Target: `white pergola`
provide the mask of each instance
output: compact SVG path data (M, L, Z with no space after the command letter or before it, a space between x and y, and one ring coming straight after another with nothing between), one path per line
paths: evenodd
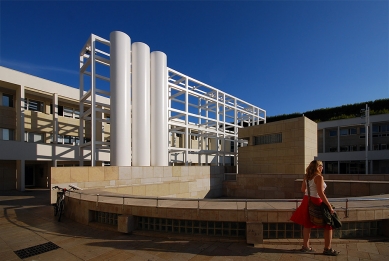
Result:
M244 146L247 141L238 139L238 129L247 126L257 125L262 122L266 124L266 111L242 100L172 69L167 67L168 102L167 117L168 143L166 153L170 165L179 164L187 165L191 163L213 165L237 165L238 147ZM85 150L91 151L91 165L95 166L98 157L99 151L111 149L112 144L102 141L102 122L110 122L104 115L108 114L112 116L111 105L97 102L96 97L100 95L111 99L110 72L112 50L110 41L92 34L81 50L80 55L80 155L83 161L87 155L83 155ZM91 134L91 140L87 142L83 140L85 126L90 126ZM127 73L130 75L134 69L134 63ZM89 109L85 110L85 104L91 105ZM133 140L138 137L130 137L130 145ZM192 143L190 139L194 139L198 142ZM137 111L132 108L132 114ZM177 142L179 138L182 142Z
M238 140L238 129L247 126L257 125L261 122L266 122L266 111L231 95L169 68L168 73L169 105L169 132L172 137L170 139L169 154L177 156L176 158L170 157L170 163L181 162L186 164L190 163L189 154L198 154L197 164L202 164L225 165L227 157L234 157L234 165L237 165L237 159L238 147L243 146L248 142L244 140ZM182 135L184 142L183 146L176 146L174 139L174 133ZM197 137L198 142L196 147L190 146L191 137ZM213 140L213 147L209 142ZM179 159L176 154L181 155Z

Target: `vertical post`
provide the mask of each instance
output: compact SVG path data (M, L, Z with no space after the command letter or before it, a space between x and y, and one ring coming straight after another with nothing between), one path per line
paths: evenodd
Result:
M83 166L84 152L83 148L84 138L84 122L83 118L84 108L84 103L85 102L81 101L81 97L83 97L84 91L84 72L81 72L81 68L83 67L84 63L84 56L83 52L80 56L80 63L79 68L80 66L79 85L79 95L80 99L79 108L79 134L78 132L79 140L79 166Z
M368 161L369 142L369 109L368 104L366 104L365 113L365 148L365 171L367 175L369 173L368 166L369 166Z
M91 75L91 150L91 166L95 166L96 164L96 81L95 77L96 73L95 54L96 42L95 36L92 35L91 40L91 53L90 57L91 61L90 65Z
M188 131L189 121L188 117L189 109L189 93L188 95L189 85L188 79L186 76L185 81L185 132L184 139L185 157L185 166L189 165L188 164L188 150L189 146L188 139Z
M59 126L58 121L58 95L59 94L55 93L53 95L52 105L53 125L53 132L52 136L53 140L52 151L52 165L53 167L57 167L57 163L56 146L57 143L59 130L58 129Z

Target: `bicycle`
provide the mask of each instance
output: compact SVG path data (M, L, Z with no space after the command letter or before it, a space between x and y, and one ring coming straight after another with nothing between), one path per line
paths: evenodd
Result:
M73 185L69 185L70 189L63 188L56 186L55 186L51 189L56 189L60 190L57 193L57 200L55 204L53 205L54 207L54 216L57 216L58 214L58 222L60 222L62 215L64 211L65 205L65 195L66 191L75 190L79 190L81 189Z

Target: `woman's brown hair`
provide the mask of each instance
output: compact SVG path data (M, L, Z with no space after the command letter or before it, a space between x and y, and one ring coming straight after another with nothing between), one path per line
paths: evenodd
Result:
M321 165L323 165L322 161L317 160L313 160L306 169L306 175L305 179L307 180L311 180L315 175L321 175L320 171L318 171L318 167Z

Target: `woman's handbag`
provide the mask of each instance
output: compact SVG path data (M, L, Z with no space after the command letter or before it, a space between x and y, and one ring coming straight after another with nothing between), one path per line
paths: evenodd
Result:
M321 226L324 225L324 218L321 206L319 205L317 205L311 201L310 196L310 190L308 180L306 180L308 192L308 201L309 199L308 209L311 223L312 223L317 226Z

